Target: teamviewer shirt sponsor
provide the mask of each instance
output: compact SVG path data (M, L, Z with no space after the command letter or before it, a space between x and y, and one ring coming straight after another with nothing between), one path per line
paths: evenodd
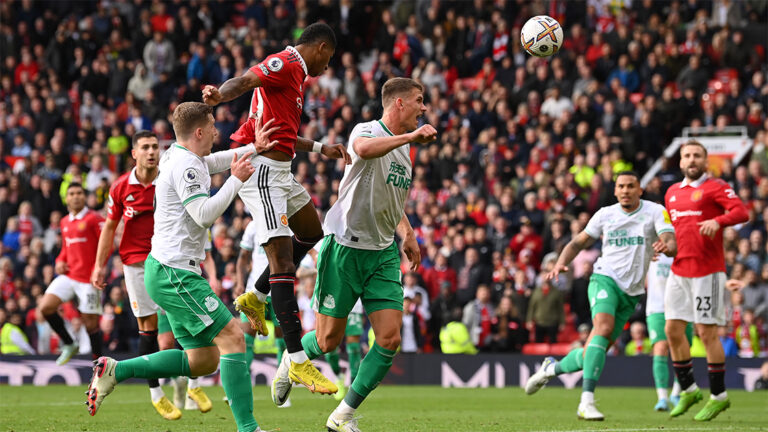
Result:
M129 265L144 261L150 252L152 235L154 227L153 208L154 204L155 182L146 187L140 183L136 175L136 168L119 177L111 187L107 205L107 217L114 221L124 220L124 230L119 249L120 258L124 264Z
M160 163L155 193L156 197L155 219L151 253L153 257L161 263L168 266L192 271L198 274L202 273L199 264L205 259L205 246L208 236L207 228L199 226L185 210L185 206L194 200L209 197L210 191L210 178L208 167L203 159L185 148L175 143L164 154Z
M406 144L381 157L365 160L359 157L354 151L353 144L357 137L385 137L393 135L381 121L373 121L356 125L350 136L347 149L353 163L346 166L344 175L339 187L339 198L328 212L325 220L326 232L335 234L337 243L350 247L369 250L383 250L392 244L396 228L404 213L404 207L411 181L412 169L409 153L410 145Z
M63 242L61 251L55 262L65 262L70 266L66 276L78 282L89 283L95 261L99 237L105 219L97 213L86 208L75 215L71 214L61 219L60 224Z
M643 294L646 273L653 254L652 245L663 232L675 232L665 209L661 205L641 199L639 208L630 213L625 212L619 203L600 209L590 220L584 231L591 237L597 239L602 236L602 254L594 266L594 273L611 277L623 291L632 296Z
M719 179L710 178L705 175L693 182L684 181L675 184L668 189L665 198L665 202L675 229L678 241L678 251L671 268L674 274L684 277L701 277L717 272L725 272L725 265L723 245L723 227L746 221L749 215L741 200L727 183ZM699 223L713 218L720 224L721 228L712 239L701 234Z

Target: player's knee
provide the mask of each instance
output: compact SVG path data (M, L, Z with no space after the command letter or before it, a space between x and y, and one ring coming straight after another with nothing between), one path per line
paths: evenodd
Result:
M327 353L333 351L340 344L341 340L341 336L331 335L318 335L316 334L318 345L320 349L321 349L323 353Z
M275 265L276 271L272 271L273 274L278 273L282 274L287 273L295 273L295 266L292 257L280 256L275 259Z
M596 323L594 330L596 334L609 339L614 329L613 327L614 327L612 323Z
M38 310L40 314L41 314L45 317L51 315L56 312L57 308L51 304L43 303L42 304L38 306Z
M392 351L396 351L399 347L401 342L401 338L399 333L392 333L394 334L384 336L376 339L376 343L383 348Z
M203 376L211 374L215 372L218 366L218 357L212 356L213 357L208 357L198 356L200 357L190 358L189 361L190 371L191 375L196 376Z
M175 345L175 341L172 332L168 331L169 332L158 333L158 349L161 351L171 349L173 349Z

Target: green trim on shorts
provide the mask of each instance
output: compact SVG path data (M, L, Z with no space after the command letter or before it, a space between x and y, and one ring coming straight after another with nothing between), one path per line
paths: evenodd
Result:
M639 296L631 296L622 291L613 279L607 276L597 274L593 274L590 278L588 289L588 295L590 302L590 308L593 321L597 313L606 313L614 316L614 328L611 334L610 341L615 341L620 334L629 317L634 313L635 307L639 300Z
M368 314L384 309L403 310L403 290L401 282L400 255L397 246L394 242L384 250L367 250L348 247L336 242L334 235L328 235L323 240L317 260L318 275L312 302L313 308L324 315L346 320L359 298Z
M653 313L647 316L646 320L649 337L653 346L658 342L666 341L667 340L665 332L665 316L663 312L659 313Z
M363 333L363 313L350 313L347 319L347 324L345 330L345 336L361 336Z
M202 347L213 346L213 340L229 322L233 317L221 300L217 297L206 280L200 275L193 272L164 265L158 261L150 254L145 263L145 284L149 295L166 313L172 331L176 339L185 350Z

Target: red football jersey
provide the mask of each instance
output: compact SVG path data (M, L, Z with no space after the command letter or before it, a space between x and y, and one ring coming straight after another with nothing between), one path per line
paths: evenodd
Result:
M285 50L267 57L264 61L249 69L260 78L262 86L254 89L251 104L249 118L230 138L234 141L244 144L249 144L254 141L255 133L255 119L261 116L263 124L275 117L275 123L271 126L280 128L270 136L270 140L277 140L278 144L273 148L293 157L304 103L303 92L303 83L307 75L307 67L300 54L293 47L288 46Z
M698 180L690 183L685 181L674 184L666 192L665 201L676 235L678 251L671 268L676 275L684 277L701 277L717 272L725 272L725 266L723 240L723 229L728 226L748 221L748 213L745 206L731 187L724 181L704 176ZM714 218L722 226L713 239L700 234L698 223Z
M153 233L154 223L153 214L154 210L153 203L155 191L155 182L146 187L141 184L136 175L135 168L123 175L116 180L111 187L107 204L108 218L115 221L124 220L124 230L119 248L119 252L122 262L127 265L145 261L151 249L151 240Z
M66 275L75 281L89 283L95 261L100 233L105 219L97 213L86 208L76 215L71 214L62 218L60 223L62 236L62 250L56 259L57 263L61 261L68 263L69 269Z

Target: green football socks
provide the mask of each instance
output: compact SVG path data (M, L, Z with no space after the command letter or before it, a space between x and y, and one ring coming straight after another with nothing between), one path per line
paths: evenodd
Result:
M186 353L184 351L176 349L171 349L157 352L152 354L139 356L131 359L118 361L115 371L116 380L120 382L130 378L137 378L150 379L167 378L179 376L191 376L190 368Z
M556 376L564 373L570 373L582 370L584 362L583 355L584 357L584 348L579 348L571 351L562 359L556 363L554 371Z
M358 408L363 401L378 385L389 370L396 352L391 350L385 349L374 342L370 350L361 363L358 375L352 383L350 390L344 398L345 403L354 409Z
M594 390L604 367L606 356L606 351L609 344L609 340L602 336L594 335L585 350L583 369L584 373L583 378L583 391L588 392L594 392Z
M347 342L346 349L348 356L350 378L350 382L354 381L358 373L360 367L361 357L361 350L359 342Z
M338 376L342 372L339 363L339 352L338 347L330 352L326 353L325 356L326 360L329 364L334 374Z
M237 424L239 432L250 432L254 431L258 428L258 424L253 416L253 399L250 375L248 371L244 353L231 353L220 356L220 376L222 384L228 399L230 408Z
M660 388L667 389L669 386L669 379L668 356L653 356L653 364L652 368L654 381L656 388Z
M248 372L250 372L250 368L254 357L254 353L253 349L255 338L251 335L245 332L245 343L246 347L245 354L245 360Z
M314 330L304 335L301 340L302 346L306 354L310 360L317 358L324 354L320 348L316 337L316 333Z

